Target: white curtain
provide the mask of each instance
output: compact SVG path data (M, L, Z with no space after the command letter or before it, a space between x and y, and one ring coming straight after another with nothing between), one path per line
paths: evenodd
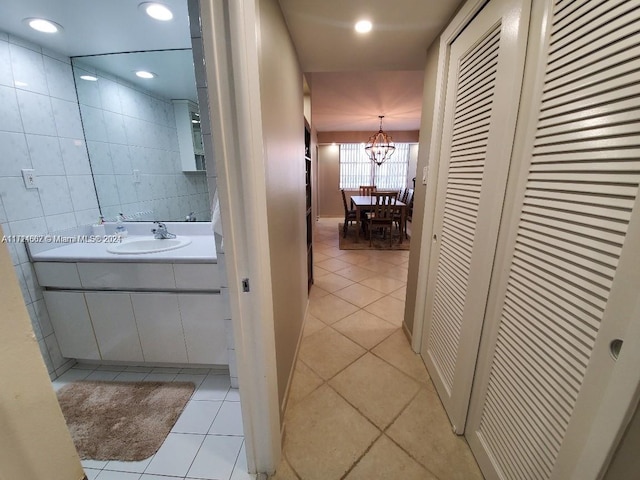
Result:
M362 185L374 185L380 190L400 190L406 186L410 151L410 144L406 143L395 144L396 149L392 156L380 166L371 161L365 153L364 144L340 144L340 189L356 190Z

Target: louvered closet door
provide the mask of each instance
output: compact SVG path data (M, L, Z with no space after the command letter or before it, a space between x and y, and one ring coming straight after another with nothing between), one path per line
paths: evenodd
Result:
M511 0L491 0L477 15L451 45L438 182L434 243L431 253L426 305L426 314L421 353L451 421L458 434L463 432L470 393L504 195L521 83L529 7L529 1Z
M564 465L567 453L580 448L575 441L574 428L589 432L589 424L597 412L592 405L605 389L615 363L608 351L611 330L621 332L632 317L630 311L640 290L637 280L640 162L640 7L637 1L560 1L553 2L546 59L537 70L544 72L541 98L532 107L538 118L528 136L524 170L510 242L508 268L500 283L494 310L487 311L499 322L487 336L487 349L481 352L467 436L487 478L516 479L572 479L597 478L573 475Z

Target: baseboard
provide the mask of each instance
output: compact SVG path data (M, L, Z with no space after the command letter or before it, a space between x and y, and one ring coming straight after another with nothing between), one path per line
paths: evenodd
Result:
M412 334L410 330L409 330L407 326L403 321L402 326L402 330L408 340L410 345L412 344Z
M289 398L290 390L293 379L295 368L297 362L306 322L308 318L309 305L309 301L307 300L305 311L301 328L297 342L293 361L288 379L286 388L281 407L280 408L280 418L284 420L284 415L287 407ZM283 434L284 426L284 421L281 422L283 426L281 429L281 434Z

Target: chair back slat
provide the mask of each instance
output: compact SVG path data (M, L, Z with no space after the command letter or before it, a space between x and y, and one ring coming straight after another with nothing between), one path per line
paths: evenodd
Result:
M359 194L362 196L371 196L371 195L374 191L375 193L377 189L375 185L371 185L367 186L360 186L359 189Z
M392 218L395 208L394 204L396 196L396 193L388 192L373 192L371 195L372 199L371 206L371 216L374 221L381 221Z

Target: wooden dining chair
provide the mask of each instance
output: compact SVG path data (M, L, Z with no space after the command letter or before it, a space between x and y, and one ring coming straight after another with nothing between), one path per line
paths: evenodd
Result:
M371 194L377 190L377 189L375 185L367 186L362 186L362 184L359 188L359 195L362 196L371 196Z
M384 233L388 228L389 232L389 246L392 247L393 238L392 233L394 212L396 208L394 205L396 194L387 192L373 192L371 195L372 199L370 211L367 216L367 225L369 234L370 246L372 246L373 230L383 229L383 239Z
M344 189L341 189L344 211L343 237L345 239L347 235L348 225L351 223L355 222L357 219L356 215L356 211L348 208Z

